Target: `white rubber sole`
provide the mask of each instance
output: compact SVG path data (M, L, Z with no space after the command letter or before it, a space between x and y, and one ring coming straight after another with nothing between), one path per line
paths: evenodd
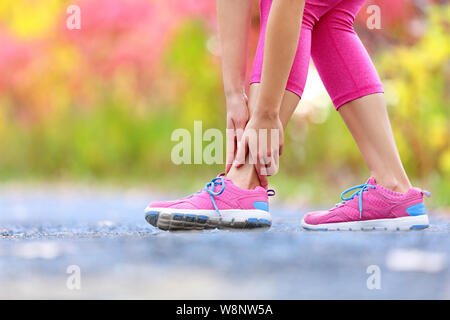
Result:
M334 223L328 223L315 225L307 224L303 219L301 223L302 227L308 230L323 231L368 231L372 230L391 231L401 231L427 228L429 225L428 215L421 215L419 216L412 216L388 219L381 219L357 221Z
M172 208L153 208L147 207L145 210L145 218L148 223L163 230L194 230L213 229L217 228L222 229L244 229L267 228L271 227L272 221L270 213L266 211L257 209L251 210L220 210L220 214L214 210L170 209Z

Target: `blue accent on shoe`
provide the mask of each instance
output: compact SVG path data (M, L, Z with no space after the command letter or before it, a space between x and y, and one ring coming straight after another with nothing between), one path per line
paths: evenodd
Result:
M426 214L426 210L425 205L423 202L411 206L407 208L406 207L406 212L411 216L415 216L424 215Z
M243 228L255 228L260 227L260 222L258 218L248 218L246 222L246 226Z
M303 226L304 229L311 231L328 231L328 229L326 228L322 228L312 229L314 228L305 227Z
M271 221L266 219L261 219L259 220L261 223L270 224L271 224Z
M208 219L208 217L203 215L199 215L198 217L197 215L197 223L203 224L207 224L206 223Z
M173 215L173 220L181 221L184 220L184 214L176 213L174 214Z
M157 224L159 216L159 212L157 211L150 211L146 213L146 219L151 225L156 226L157 226Z
M269 206L268 202L264 201L257 201L253 202L253 207L256 209L262 210L268 212L269 210Z
M430 226L428 225L414 225L410 227L411 230L416 229L424 229Z
M193 214L186 214L185 217L187 222L195 222L197 216Z
M367 184L364 184L352 187L344 191L341 195L342 203L346 203L344 202L347 201L352 200L355 196L359 196L359 204L360 220L362 217L362 212L363 208L362 203L362 195L364 191L368 191L369 188L376 189L376 187L372 185L365 183ZM344 197L344 195L351 191L356 190L356 189L360 189L358 191L354 192L351 196L347 197Z

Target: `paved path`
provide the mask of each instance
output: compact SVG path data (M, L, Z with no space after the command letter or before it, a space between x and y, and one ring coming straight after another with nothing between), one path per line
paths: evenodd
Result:
M274 225L266 232L241 232L219 231L169 233L157 230L145 222L142 210L153 197L143 192L74 188L21 188L3 187L0 192L0 298L150 298L209 299L218 298L233 299L364 298L387 299L450 298L450 253L449 220L434 213L431 228L423 231L396 232L305 232L298 224L305 212L273 205ZM79 279L67 273L68 266L76 266L68 271L80 270L81 290L69 290L67 280ZM370 290L367 283L369 277L369 287L381 287Z

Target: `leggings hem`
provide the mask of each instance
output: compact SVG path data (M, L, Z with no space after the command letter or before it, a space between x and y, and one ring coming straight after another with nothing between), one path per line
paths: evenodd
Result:
M295 94L301 99L303 92L304 91L300 89L299 86L289 81L288 82L285 89L285 90L289 91ZM251 79L249 83L249 85L253 84L254 83L259 83L261 82L260 79Z
M343 95L333 99L333 103L336 110L337 110L343 105L349 102L360 98L369 95L377 93L385 93L381 84L376 84L378 85L373 85L363 88L357 90ZM286 86L285 90L289 91L295 94L300 98L302 97L303 91L296 85L289 81ZM260 79L254 78L249 81L250 85L254 83L261 83Z
M349 102L368 95L378 93L385 93L381 84L376 84L378 85L373 85L368 87L362 88L358 90L351 92L333 99L333 103L335 107L336 111L337 110L343 105Z

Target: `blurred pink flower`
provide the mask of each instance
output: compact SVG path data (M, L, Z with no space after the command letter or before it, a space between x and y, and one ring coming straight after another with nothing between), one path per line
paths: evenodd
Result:
M78 3L81 10L81 30L69 30L64 28L63 35L77 46L92 68L104 76L111 76L117 70L124 66L128 66L141 77L147 78L160 57L167 43L170 39L170 35L185 17L195 15L212 19L215 15L215 2L208 0L159 0L155 1L141 0L83 0Z
M21 42L13 37L4 29L0 27L0 91L12 90L15 87L23 83L25 74L24 74L32 61L33 57L36 53L35 46L29 43Z
M143 71L153 65L161 52L167 33L173 24L167 15L157 10L157 4L143 0L86 0L79 3L81 10L81 30L69 30L64 27L64 35L77 46L81 53L93 69L105 76L110 76L118 68L124 65L128 65L137 71Z
M81 8L81 30L70 30L66 28L67 15L65 6L61 6L61 15L56 26L45 35L25 41L17 38L0 26L0 94L12 103L20 119L35 119L48 116L51 108L62 108L68 104L75 106L96 106L105 95L110 95L112 90L123 90L133 105L139 95L148 96L154 80L163 74L161 58L178 27L188 20L194 18L205 22L205 26L213 29L215 25L215 1L209 0L81 0L73 2Z

